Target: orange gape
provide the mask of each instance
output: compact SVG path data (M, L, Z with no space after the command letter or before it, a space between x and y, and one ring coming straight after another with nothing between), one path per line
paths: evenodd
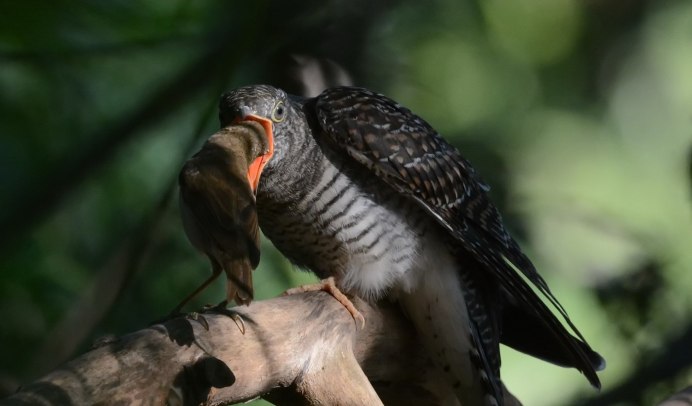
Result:
M247 176L248 180L253 192L256 193L262 171L267 162L271 159L274 151L273 134L273 124L271 120L255 115L249 115L237 120L234 122L249 121L255 121L261 124L265 130L268 141L268 151L256 158L250 165L248 169Z

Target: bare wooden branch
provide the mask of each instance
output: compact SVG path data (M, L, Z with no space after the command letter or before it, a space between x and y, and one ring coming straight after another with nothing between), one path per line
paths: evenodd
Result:
M453 393L425 356L412 327L395 305L386 302L372 306L356 298L353 302L366 319L365 328L358 329L350 313L330 295L324 292L309 292L257 302L222 313L212 312L169 320L119 338L103 338L91 350L23 388L12 396L0 401L2 405L134 404L213 405L236 403L262 396L277 404L343 405L411 404L422 405L457 405ZM508 405L520 405L507 391Z
M353 302L366 318L365 328L359 331L349 312L328 294L320 291L281 297L233 309L242 318L244 326L225 314L205 313L196 320L181 317L164 322L119 338L104 339L92 350L67 363L0 402L7 405L122 404L196 404L204 402L211 405L234 403L263 396L278 404L308 404L377 405L381 400L388 404L448 404L451 394L434 371L416 340L413 329L394 305L386 303L373 307L357 299Z
M687 406L692 405L692 386L683 389L670 397L659 404L659 406Z

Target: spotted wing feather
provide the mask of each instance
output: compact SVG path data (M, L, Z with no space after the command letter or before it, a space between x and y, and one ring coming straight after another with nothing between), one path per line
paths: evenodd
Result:
M594 386L601 387L593 363L583 349L585 341L532 263L523 253L504 227L500 214L487 195L489 189L469 163L426 122L406 108L382 95L360 88L340 87L326 90L314 102L315 115L322 134L356 161L368 168L379 178L398 192L416 201L445 228L454 239L493 275L500 285L524 310L533 314L545 323L547 329L562 346L573 362L573 366L580 370ZM523 278L531 282L555 307L579 339L572 336Z

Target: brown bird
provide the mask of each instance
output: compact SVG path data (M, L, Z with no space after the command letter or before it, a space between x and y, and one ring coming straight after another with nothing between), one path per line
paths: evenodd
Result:
M193 246L208 256L212 266L212 275L190 294L175 308L174 313L179 312L182 307L204 289L224 271L227 278L227 290L226 301L234 300L239 304L249 304L253 297L252 270L257 267L260 258L258 221L255 198L255 192L262 169L273 153L271 128L253 120L227 126L210 137L201 150L186 162L179 175L181 215L186 234Z

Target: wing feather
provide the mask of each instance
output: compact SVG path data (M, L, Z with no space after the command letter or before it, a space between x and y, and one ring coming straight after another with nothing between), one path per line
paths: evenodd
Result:
M314 106L316 117L324 136L398 192L414 200L437 220L463 248L472 254L519 304L525 310L540 317L554 336L573 358L575 367L584 373L594 386L601 386L584 346L588 347L583 337L541 276L504 227L500 214L487 195L489 189L469 163L426 122L406 108L383 96L360 88L339 87L326 90L316 100ZM561 323L516 270L522 273L554 307L582 343L567 332Z

